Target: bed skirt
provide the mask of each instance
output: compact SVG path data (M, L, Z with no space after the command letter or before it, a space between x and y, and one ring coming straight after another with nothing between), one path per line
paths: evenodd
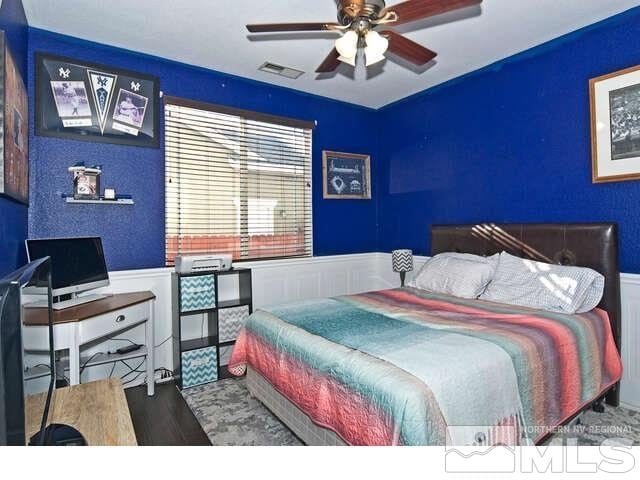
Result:
M246 381L249 392L262 403L279 419L301 440L307 445L314 446L346 446L345 442L333 431L322 427L314 423L307 415L280 393L263 377L247 364Z

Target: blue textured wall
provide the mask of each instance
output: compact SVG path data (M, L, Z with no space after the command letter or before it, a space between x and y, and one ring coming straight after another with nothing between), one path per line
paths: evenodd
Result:
M8 273L26 261L24 250L24 240L27 235L27 207L0 196L0 278ZM21 0L3 0L0 9L0 29L5 31L8 43L15 61L24 78L27 64L27 22Z
M30 150L32 172L32 206L29 210L29 236L34 237L85 235L100 235L103 239L109 268L114 270L164 266L164 150L64 140L34 136L32 127ZM359 153L376 153L375 136L370 134L376 126L377 112L327 99L156 58L34 29L29 29L29 72L30 108L34 107L34 51L44 51L88 61L144 72L158 76L165 94L291 117L319 121L313 136L313 177L314 253L318 255L340 254L376 251L376 201L331 201L322 199L321 151L326 149ZM67 167L79 161L103 165L102 184L115 187L119 193L132 194L136 203L134 207L110 206L64 205L61 194L71 192L71 180ZM374 154L372 171L374 194L376 187L376 158Z
M384 251L399 247L411 248L422 254L430 252L429 229L431 224L489 221L509 222L619 221L621 240L621 271L640 272L640 207L640 182L635 181L593 185L591 181L591 158L588 79L640 63L640 9L635 9L595 25L382 109L379 114L387 140L378 153L379 177L379 247Z
M29 66L33 65L33 51L42 50L159 75L164 93L293 117L320 121L314 136L314 249L316 255L360 252L408 247L419 253L428 253L430 224L487 221L537 222L542 221L616 221L620 223L622 271L640 272L640 254L634 246L640 233L640 213L634 203L640 199L639 181L595 185L591 184L588 78L640 63L640 9L633 10L404 100L376 112L314 96L33 29L29 29ZM37 237L92 234L103 236L110 269L153 267L163 265L163 151L61 140L31 136L32 206L29 210L29 234ZM320 157L322 148L373 153L373 202L322 201ZM135 207L65 206L59 194L71 191L67 166L80 160L104 165L104 182L135 196ZM33 109L33 68L29 68L30 102Z

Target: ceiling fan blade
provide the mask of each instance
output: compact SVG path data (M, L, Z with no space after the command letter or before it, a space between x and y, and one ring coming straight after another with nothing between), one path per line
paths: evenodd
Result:
M338 24L329 22L330 23L290 23L268 24L255 24L246 26L247 30L252 33L283 32L312 31L317 31L332 30L336 27L342 27Z
M389 41L388 51L395 54L412 63L418 65L423 65L432 60L438 55L436 53L421 45L407 38L402 35L390 30L378 32L383 36L386 37Z
M316 69L316 73L327 73L335 71L340 64L341 63L339 59L340 54L338 52L335 47L325 59L321 65Z
M388 12L395 12L399 19L392 24L396 25L411 22L459 9L482 3L482 0L410 0L385 8L380 15L381 17Z

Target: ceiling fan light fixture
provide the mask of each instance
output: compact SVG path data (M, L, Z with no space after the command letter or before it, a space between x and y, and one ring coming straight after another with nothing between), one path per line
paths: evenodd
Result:
M384 54L385 54L389 46L389 40L378 33L374 31L369 31L365 37L366 46L365 48L366 66L368 67L384 60L385 58Z
M349 29L343 36L336 40L335 47L339 54L346 59L353 59L355 64L355 59L357 52L359 36L355 31Z
M449 12L481 4L484 0L403 0L390 6L386 6L387 0L335 0L338 8L338 22L254 24L247 25L247 29L252 33L333 31L344 33L317 69L317 73L335 72L342 62L355 66L358 49L363 47L367 67L383 61L387 50L414 65L423 66L436 59L437 53L404 36L395 30L383 30L379 33L371 31L383 25L398 26L426 19Z
M338 60L344 63L346 63L354 67L356 66L356 56L355 55L352 57L348 57L340 56L339 55Z

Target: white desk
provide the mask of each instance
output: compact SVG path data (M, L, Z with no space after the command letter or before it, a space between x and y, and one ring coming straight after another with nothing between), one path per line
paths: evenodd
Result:
M141 324L145 325L146 372L147 378L147 395L154 396L154 349L153 320L155 295L149 291L110 295L102 299L61 310L54 311L54 347L56 351L69 350L69 374L71 386L80 384L81 349L83 345L101 339L107 340L121 332ZM24 324L23 333L23 342L25 350L45 351L49 349L47 341L47 309L37 308L24 308L23 315ZM101 359L98 363L108 363L118 358L117 356ZM129 357L142 356L145 350L131 353Z

